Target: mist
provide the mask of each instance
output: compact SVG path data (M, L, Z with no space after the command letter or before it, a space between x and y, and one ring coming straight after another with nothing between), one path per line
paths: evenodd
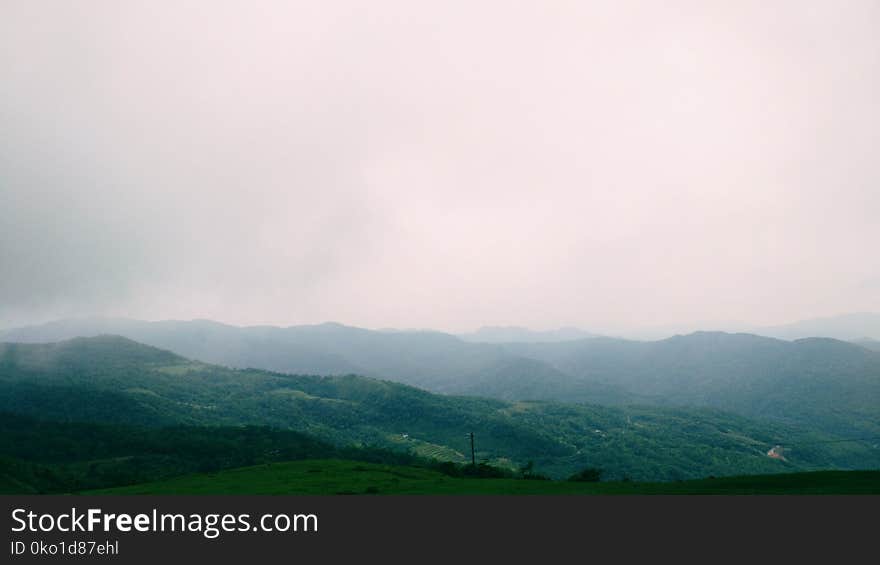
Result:
M465 332L483 324L618 331L646 326L736 324L765 325L853 311L880 311L880 163L875 154L880 142L880 5L871 1L833 2L451 2L435 5L379 0L372 2L83 2L77 3L5 2L0 28L0 327L64 317L98 315L154 319L209 318L236 324L305 324L333 320L366 327L423 327Z

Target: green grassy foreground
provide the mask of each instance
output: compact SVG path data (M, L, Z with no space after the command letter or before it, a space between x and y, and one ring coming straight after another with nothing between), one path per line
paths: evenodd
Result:
M293 462L275 463L175 478L169 480L87 492L87 494L246 494L269 495L292 494L303 495L352 494L440 494L483 494L558 495L583 494L880 494L880 471L831 471L734 477L658 483L638 482L610 482L588 483L511 479L489 479L455 478L427 469L339 460L307 460Z

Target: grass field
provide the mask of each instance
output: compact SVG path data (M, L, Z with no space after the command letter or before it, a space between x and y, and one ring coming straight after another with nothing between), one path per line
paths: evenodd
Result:
M431 494L498 495L507 494L530 495L617 494L713 494L719 495L762 494L880 494L880 471L832 471L719 478L664 483L622 482L579 483L575 482L505 479L453 478L431 470L411 467L394 466L339 460L307 460L302 461L268 464L176 478L164 481L88 492L87 494L253 494L266 495L287 494L310 495L345 494Z

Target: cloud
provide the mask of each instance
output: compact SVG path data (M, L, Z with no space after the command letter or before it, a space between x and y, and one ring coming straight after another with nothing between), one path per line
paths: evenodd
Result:
M722 6L693 2L536 3L455 2L429 7L401 1L296 3L194 2L181 5L97 2L70 8L14 2L0 27L0 69L5 77L0 109L0 325L70 315L109 314L148 318L205 317L240 323L305 323L332 319L374 327L410 326L464 329L483 324L574 325L596 329L728 319L766 324L845 311L880 310L876 291L843 291L880 275L868 242L880 241L880 167L873 156L880 127L880 42L871 24L880 17L876 3L746 2Z

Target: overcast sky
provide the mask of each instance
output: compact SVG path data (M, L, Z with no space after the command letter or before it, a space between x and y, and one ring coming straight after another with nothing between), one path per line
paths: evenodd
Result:
M880 311L880 3L874 1L506 1L114 2L3 1L0 31L0 327L69 316L116 315L148 319L209 318L240 324L301 324L332 320L369 327L430 327L458 332L489 323L545 328L570 325L601 331L665 324L774 323L851 311Z

